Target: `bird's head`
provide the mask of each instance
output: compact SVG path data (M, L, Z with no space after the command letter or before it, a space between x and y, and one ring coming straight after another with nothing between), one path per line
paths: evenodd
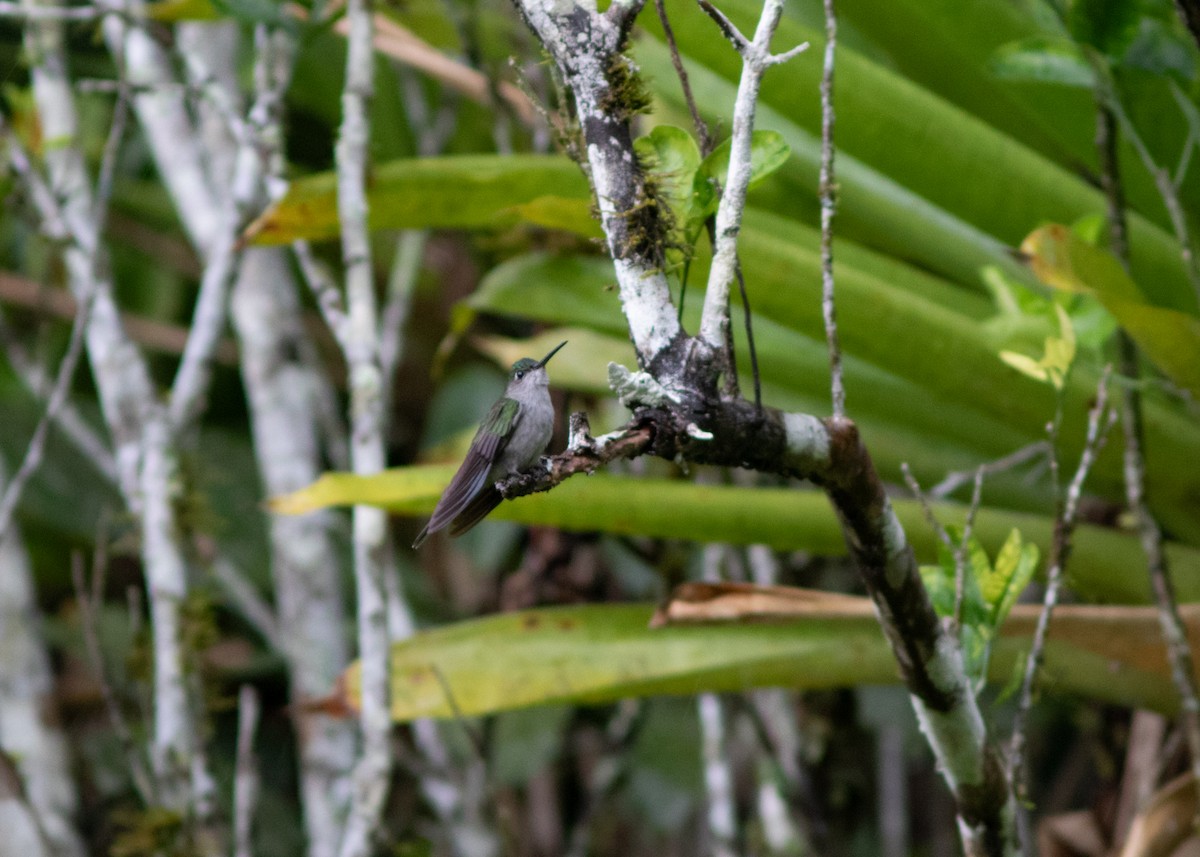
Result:
M565 340L539 361L531 358L523 358L514 363L511 369L508 383L509 389L529 389L548 386L548 376L545 369L546 363L566 344Z

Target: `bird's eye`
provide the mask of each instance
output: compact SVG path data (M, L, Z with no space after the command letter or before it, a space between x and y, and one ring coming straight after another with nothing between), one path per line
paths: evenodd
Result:
M521 380L524 377L525 373L524 371L518 371L515 376L517 380Z

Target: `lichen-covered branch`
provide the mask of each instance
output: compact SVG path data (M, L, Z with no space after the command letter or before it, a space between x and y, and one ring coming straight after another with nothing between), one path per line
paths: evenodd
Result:
M623 54L629 26L645 0L614 4L603 14L572 3L552 4L531 0L518 0L517 6L529 26L551 56L572 96L586 155L585 168L591 180L609 250L614 262L622 305L641 367L652 366L666 358L667 351L682 348L683 334L662 267L662 255L655 204L646 192L643 173L633 150L629 118L638 107L632 85L632 61Z
M957 803L960 832L969 854L1013 854L1013 808L1002 763L987 739L984 723L963 669L962 654L955 641L944 633L922 584L912 552L854 424L843 417L824 421L810 415L785 413L717 393L723 337L716 334L729 297L709 294L705 312L710 324L694 339L679 327L654 246L631 239L630 222L648 193L634 154L624 104L613 94L612 69L629 69L620 52L630 17L641 3L615 4L603 15L581 5L518 0L519 9L552 58L574 98L592 181L619 284L623 307L642 372L610 367L610 385L635 415L625 430L609 434L595 450L584 432L575 432L568 451L500 484L506 498L545 489L574 473L587 471L617 455L647 452L667 459L754 469L812 480L825 488L842 520L847 540L911 693L917 715ZM788 56L771 56L766 44L779 12L775 0L769 0L753 43L719 13L712 15L740 52L753 52L761 69ZM748 169L749 120L753 105L743 104L746 140L732 154L731 174ZM726 188L728 221L721 221L729 237L736 236L735 195Z
M697 463L750 468L814 481L827 491L844 526L850 551L862 574L909 689L918 719L959 806L960 832L979 854L1011 854L1012 810L1004 768L988 741L983 719L964 672L961 652L938 620L922 584L913 553L853 423L764 408L760 417L751 402L711 402L701 414L667 406L637 409L631 424L602 438L601 452L595 452L582 431L563 453L546 459L543 466L504 481L500 487L506 498L547 489L576 473L585 472L614 457L648 452L670 460L680 458Z
M341 342L349 373L351 424L351 462L355 474L370 475L385 467L378 319L367 218L366 178L369 107L373 94L372 5L370 0L349 0L346 79L342 97L343 116L336 150L338 209L342 230L342 254L345 271L346 336ZM389 648L383 554L388 542L386 513L382 509L360 505L353 508L353 545L357 608L359 656L362 664L362 705L359 718L364 744L354 774L354 798L339 854L343 857L364 857L372 851L371 843L383 811L391 769L388 654Z
M270 516L269 527L272 575L282 654L287 662L296 722L300 792L309 857L335 857L350 796L350 772L354 751L353 724L307 708L301 703L324 695L349 660L338 559L329 514L316 513L300 517ZM308 346L297 289L284 249L255 248L247 252L232 297L232 318L241 347L241 370L249 408L255 455L265 494L273 495L295 490L316 480L322 469L319 426L316 421L315 402L329 379L302 356Z

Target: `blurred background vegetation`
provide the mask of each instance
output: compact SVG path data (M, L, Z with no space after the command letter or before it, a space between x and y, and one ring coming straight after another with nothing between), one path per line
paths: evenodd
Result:
M1081 345L1064 390L1059 455L1071 468L1083 445L1083 424L1117 321L1094 296L1057 294L1039 284L1014 251L1035 227L1060 222L1095 240L1105 208L1097 183L1093 57L1100 57L1128 119L1118 151L1131 225L1132 275L1150 305L1197 317L1197 292L1153 171L1165 168L1189 222L1200 209L1200 180L1189 162L1200 141L1196 47L1169 1L1042 3L1031 0L841 0L837 90L839 169L838 290L850 409L885 480L900 487L903 462L925 487L1044 440L1057 392L1004 363L1001 350L1038 357L1066 308ZM394 466L456 463L514 359L571 340L549 369L560 413L586 409L598 434L625 420L607 389L607 362L634 362L583 176L561 149L574 135L543 54L509 4L500 0L382 2L371 125L369 182L377 283L386 303L401 256L417 251L390 400L387 448ZM846 631L834 626L813 636L812 657L839 661L836 676L788 678L789 691L730 692L737 680L693 682L720 697L661 696L597 705L575 701L450 720L440 730L467 793L488 832L480 854L957 854L952 807L886 662L845 656ZM542 497L518 500L458 541L435 540L419 554L397 547L395 568L420 627L433 628L490 613L553 605L659 600L683 580L752 580L859 593L835 519L811 487L642 459ZM140 608L139 533L113 483L58 430L18 509L81 801L80 828L91 853L150 854L183 847L154 838L155 816L136 797L121 746L103 710L101 681L111 684L137 733L146 728L150 647ZM226 332L197 440L183 451L181 521L193 550L185 643L202 684L209 755L226 801L234 771L237 687L250 682L263 696L256 854L296 854L304 849L287 667L213 568L214 545L266 603L273 598L266 505L232 329ZM766 75L757 127L777 132L789 155L751 194L741 244L765 403L825 415L828 367L821 324L817 188L821 5L789 2L775 44L812 43L809 52ZM284 28L298 48L284 116L287 194L247 231L248 247L311 239L321 261L340 268L332 175L346 52L336 4L167 0L147 5L148 30L182 64L176 27L201 21L237 30L236 76L250 92L255 29ZM1085 667L1064 654L1030 724L1034 816L1049 844L1068 812L1085 812L1100 843L1119 843L1137 802L1126 774L1135 709L1172 707L1163 667L1154 686L1116 678L1096 701L1064 675ZM159 385L169 384L187 335L202 267L136 122L121 145L105 233L119 303ZM17 180L7 177L0 231L1 450L10 473L24 454L45 401L21 379L14 356L55 370L70 333L60 247L42 236ZM1180 600L1200 600L1200 434L1191 375L1159 366L1145 384L1149 501L1166 530ZM1090 481L1076 556L1068 571L1071 599L1127 605L1147 604L1150 587L1122 506L1120 443L1109 444ZM1043 454L987 478L977 535L993 554L1014 526L1048 552L1055 495ZM682 0L665 3L702 112L718 140L726 136L740 61L706 16ZM67 25L83 149L97 170L112 119L118 69L92 21ZM460 851L430 813L408 727L401 727L387 838L399 855ZM643 10L629 47L651 99L635 127L692 126L654 8ZM0 20L4 110L10 127L35 154L57 142L41 139L20 18ZM71 561L100 555L105 571L97 626L107 671L100 680L86 656ZM436 498L441 476L407 485L390 498L397 545L408 545ZM709 251L703 239L690 255L677 247L669 259L689 330L698 316ZM344 397L346 368L310 294L302 292L305 326L322 370ZM896 501L923 562L936 561L936 540L901 487ZM505 638L480 634L469 653L500 682L506 679ZM1185 749L1167 724L1159 727L1159 766L1151 783L1183 768ZM81 367L70 397L81 417L102 432L93 378ZM996 734L1005 735L1012 709L1002 689L1014 659L1009 655L985 709ZM340 578L352 604L347 518L331 518ZM937 507L947 521L961 520L969 480ZM759 13L749 0L719 3L745 30ZM740 316L735 325L743 392L753 388ZM346 469L335 426L324 454L329 470ZM713 820L714 805L732 809L731 828ZM723 793L705 775L720 768L729 776ZM422 60L430 47L452 70ZM746 688L764 682L747 665Z

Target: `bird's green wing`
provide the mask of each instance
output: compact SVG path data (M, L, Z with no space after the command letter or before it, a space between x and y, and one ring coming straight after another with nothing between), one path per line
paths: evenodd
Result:
M474 497L484 488L490 470L511 436L520 412L520 405L516 400L504 397L497 401L482 423L462 464L440 499L429 522L413 546L419 545L427 535L441 530L469 505Z

